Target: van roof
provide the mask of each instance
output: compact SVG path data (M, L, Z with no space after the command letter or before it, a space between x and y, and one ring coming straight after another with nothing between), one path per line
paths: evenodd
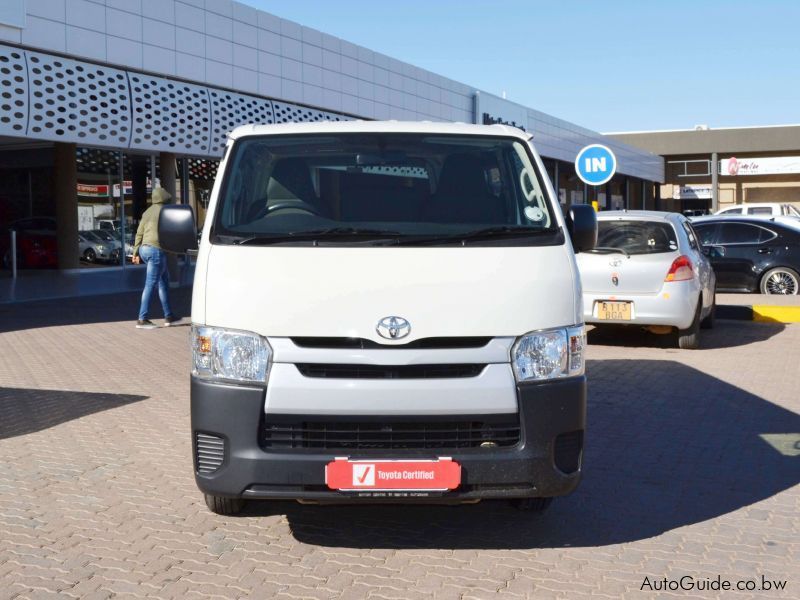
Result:
M245 125L237 127L229 134L229 138L236 139L249 136L268 135L350 133L404 133L477 135L494 136L512 136L526 141L533 136L515 127L497 124L489 125L478 125L462 123L397 121L373 121L351 120L349 121L329 121L273 124L269 125Z

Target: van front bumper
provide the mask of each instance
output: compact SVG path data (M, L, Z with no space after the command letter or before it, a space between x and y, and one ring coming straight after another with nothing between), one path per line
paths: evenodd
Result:
M196 482L202 492L216 496L257 499L288 499L327 502L377 501L375 497L356 496L328 489L325 484L325 466L337 456L347 456L351 458L416 459L448 456L461 465L461 485L456 490L423 499L427 501L456 502L494 498L545 497L565 495L573 491L580 481L583 442L586 419L586 377L582 377L517 385L520 432L520 441L515 446L490 448L360 451L275 450L262 447L260 430L264 425L265 388L213 383L191 378L191 418ZM198 460L198 434L220 439L224 450L221 465L211 472L200 472Z

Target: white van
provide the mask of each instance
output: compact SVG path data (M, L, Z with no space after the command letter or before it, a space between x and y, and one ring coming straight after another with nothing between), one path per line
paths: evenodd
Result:
M776 216L783 216L800 217L800 212L796 207L791 204L785 203L748 203L746 204L739 204L721 209L715 212L714 215L720 215L724 216L739 215Z
M231 134L213 191L198 253L192 304L191 418L196 479L210 509L223 515L238 511L247 499L294 499L303 502L412 501L458 503L493 498L513 499L520 508L543 509L552 497L572 492L580 479L586 408L585 341L580 284L573 249L592 249L597 237L596 215L589 205L573 206L565 220L528 133L507 126L393 122L324 122L240 127ZM165 250L184 253L195 245L193 214L188 206L171 205L161 210L160 241Z

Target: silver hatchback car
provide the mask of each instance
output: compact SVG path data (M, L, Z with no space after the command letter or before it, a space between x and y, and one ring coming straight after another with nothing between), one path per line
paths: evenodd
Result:
M586 322L598 325L608 324L644 326L657 333L677 332L679 348L693 349L699 346L699 329L713 327L716 279L712 268L688 219L681 214L650 211L610 211L598 213L598 241L594 250L577 255L583 290L584 317Z

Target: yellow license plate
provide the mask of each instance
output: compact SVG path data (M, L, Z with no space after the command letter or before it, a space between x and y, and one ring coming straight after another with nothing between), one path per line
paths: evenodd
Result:
M603 320L631 320L631 311L632 303L628 302L598 302L598 319Z

